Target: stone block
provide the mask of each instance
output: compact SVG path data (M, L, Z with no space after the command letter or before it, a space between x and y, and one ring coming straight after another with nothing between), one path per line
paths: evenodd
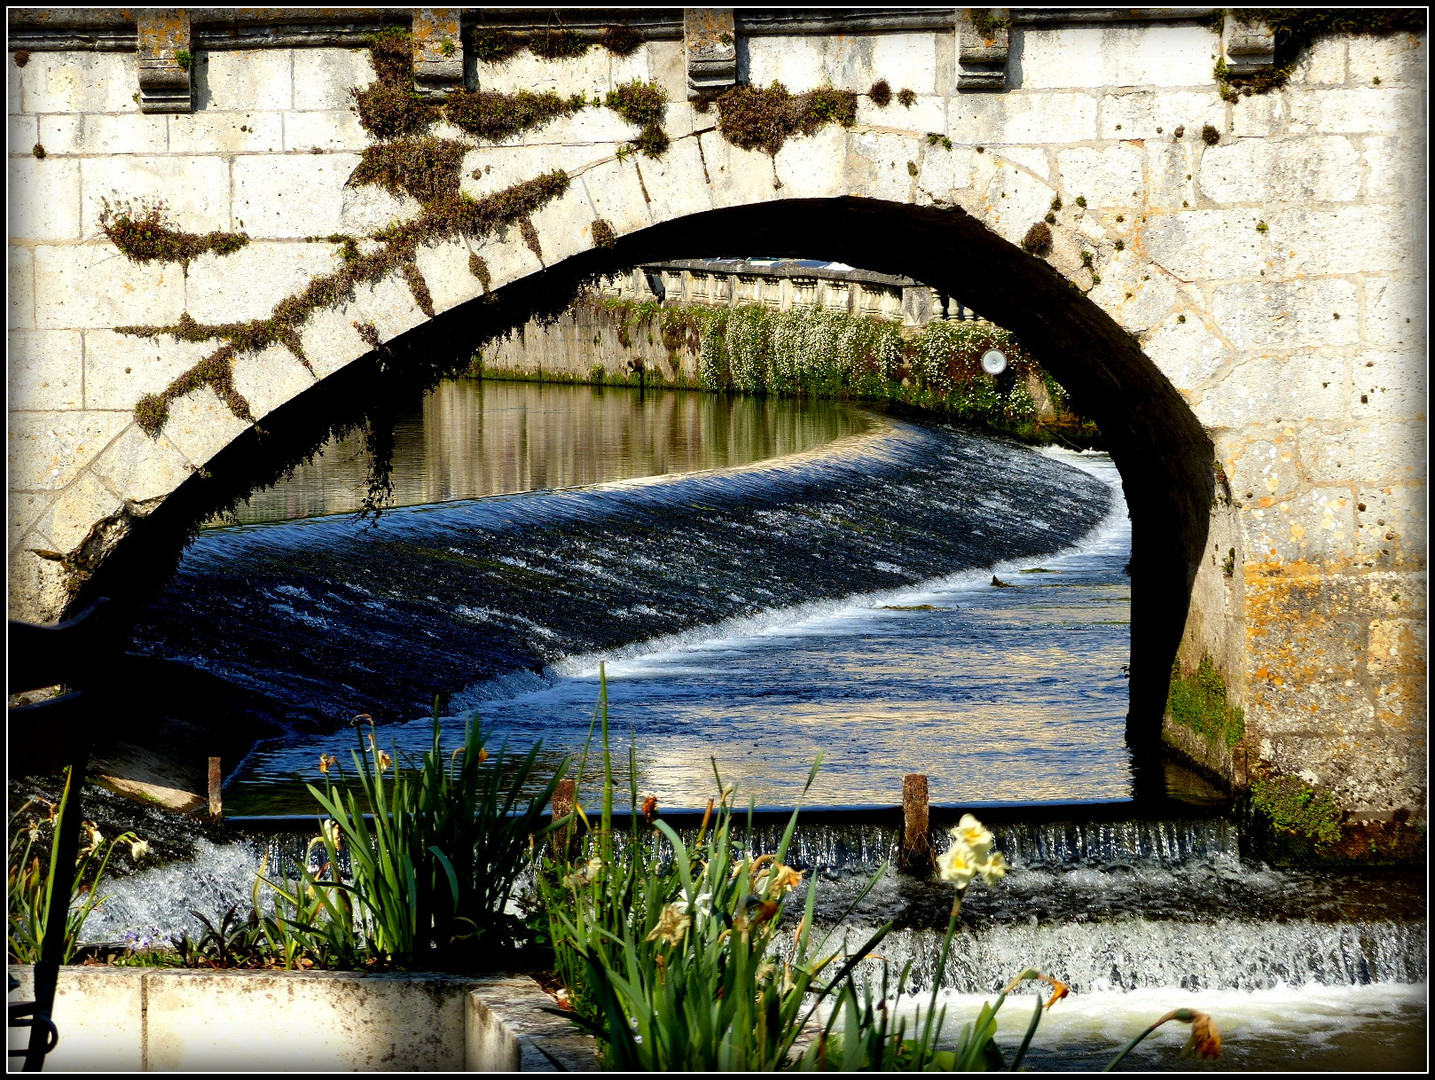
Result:
M140 973L120 968L67 965L59 970L54 1013L61 1032L61 1040L45 1059L47 1069L58 1071L130 1072L143 1070L144 1012ZM9 970L22 981L16 1000L34 1000L33 968L13 966Z
M367 87L375 80L367 49L302 48L291 50L293 89L292 108L297 112L350 112L354 103L349 89Z
M552 91L566 97L578 93L602 98L611 88L609 53L601 47L591 47L580 57L552 61L543 59L524 49L500 64L477 63L477 83L479 89L512 93L521 89L537 93Z
M1005 239L1019 245L1032 224L1043 219L1057 191L1053 186L995 155L988 153L972 157L973 171L970 195L963 195L964 204L986 224ZM1058 235L1058 247L1062 238Z
M1175 327L1173 309L1177 294L1176 283L1164 274L1143 275L1138 272L1139 260L1129 248L1124 252L1111 254L1102 274L1104 280L1087 295L1129 332L1139 334L1168 321ZM1170 344L1184 355L1183 346L1188 346L1196 340L1196 335L1182 333ZM1213 355L1219 356L1220 350L1216 348ZM1211 353L1209 348L1198 352Z
M517 227L507 227L493 236L475 244L478 253L488 264L492 291L542 270L542 264L524 243ZM615 224L615 232L621 233Z
M917 159L919 169L916 184L915 202L919 205L952 206L958 203L959 193L971 188L973 176L973 161L976 155L972 148L960 145L951 151L922 144ZM1042 166L1034 171L1044 179L1048 174L1043 153L1018 149L1006 156L1025 167Z
M1346 357L1303 352L1284 360L1269 356L1248 357L1206 391L1202 399L1201 414L1204 422L1216 421L1223 427L1241 428L1270 423L1340 421L1346 419L1350 398L1348 387L1350 360Z
M312 152L316 148L321 150L358 153L372 141L360 124L356 113L351 110L335 110L322 112L297 112L284 114L283 149L294 152Z
M1414 129L1411 124L1419 124L1422 95L1419 91L1379 87L1317 90L1293 93L1290 98L1290 124L1292 134L1320 133L1324 134L1347 133L1396 134Z
M1143 339L1143 350L1182 393L1192 394L1203 389L1232 362L1224 343L1191 313L1184 324L1177 322L1171 306L1190 311L1178 298L1173 284L1158 275L1152 275L1151 281L1140 283L1143 288L1130 302L1154 327ZM1218 416L1208 416L1198 404L1195 409L1203 424L1210 427L1222 426Z
M28 493L10 492L7 510L7 543L6 550L10 555L12 572L14 572L17 553L22 552L27 546L56 550L46 537L39 539L42 535L36 531L39 520L54 499L53 492Z
M719 133L703 133L697 137L715 209L764 202L772 197L774 178L772 160L761 152L740 149L727 142Z
M291 117L277 112L250 111L230 113L206 112L170 115L167 119L169 124L169 144L172 152L222 154L271 153L285 148L285 126Z
M309 281L340 268L335 245L328 243L287 243L256 241L229 255L206 254L192 263L185 285L185 310L199 323L216 324L267 318L279 302L302 291Z
M1369 278L1364 284L1363 330L1365 342L1378 347L1418 346L1424 341L1428 304L1423 284L1413 280L1392 278Z
M8 405L10 410L68 410L82 408L83 359L81 334L76 331L31 331L11 330L7 339L7 373Z
M122 325L175 323L184 309L183 274L177 265L130 263L107 243L72 246L44 246L35 248L36 325L42 329L107 328Z
M1172 142L1158 139L1146 141L1144 149L1146 182L1144 196L1148 207L1153 210L1164 210L1174 213L1198 206L1194 180L1196 151L1189 142Z
M115 410L131 413L140 398L146 394L160 392L181 374L216 349L219 343L174 341L168 338L146 338L119 334L107 329L84 331L84 376L85 406L90 409Z
M305 354L318 377L323 379L371 350L371 346L363 341L353 323L362 320L346 306L341 310L325 310L316 312L300 331Z
M8 248L7 281L7 327L12 331L33 329L35 325L35 312L33 279L34 271L32 250L11 244Z
M13 113L7 116L7 147L10 154L24 153L40 140L37 116ZM50 148L46 147L47 153L54 153Z
M172 493L193 474L194 466L163 433L151 438L133 424L124 429L118 438L107 447L92 467L92 473L109 490L138 503L165 497Z
M1269 231L1264 235L1283 258L1276 263L1279 272L1290 275L1309 274L1418 273L1424 254L1416 236L1424 209L1416 206L1367 204L1324 210L1295 207L1268 216ZM1346 308L1333 309L1346 313Z
M1374 79L1379 78L1381 86L1414 86L1423 89L1426 83L1426 49L1418 36L1406 33L1384 37L1362 36L1350 38L1347 45L1348 76L1351 82L1366 86L1374 85Z
M127 413L73 411L62 413L10 413L7 434L10 489L16 491L49 491L63 488L72 483L131 419Z
M949 108L949 132L954 140L988 147L1009 144L1021 145L1084 142L1096 139L1098 98L1093 94L1077 92L994 94L970 94L954 99Z
M229 163L219 157L170 155L155 157L85 158L80 161L82 234L87 237L100 236L99 214L102 208L101 200L142 200L152 204L163 201L168 220L176 227L188 231L227 230L238 227L231 217Z
M1424 420L1426 415L1427 387L1427 370L1424 356L1418 352L1400 353L1386 353L1362 350L1354 361L1351 389L1351 416L1359 420L1369 417Z
M63 569L57 561L41 558L23 549L10 552L8 583L9 618L47 624L57 622L67 597ZM56 551L54 543L40 534L31 534L26 541L26 545Z
M834 45L829 40L805 36L766 36L745 38L746 62L740 49L738 80L756 86L766 86L775 81L782 83L794 94L822 86L825 80L831 80L829 52ZM894 92L906 84L894 84Z
M1141 203L1140 193L1143 187L1144 152L1139 146L1123 144L1107 148L1074 148L1056 153L1061 187L1072 203L1078 196L1086 198L1089 208L1110 210L1139 207Z
M1027 28L1018 36L1022 46L1013 55L1016 85L1023 89L1147 86L1178 87L1205 87L1212 79L1214 37L1207 28L1192 25L1097 26L1093 27Z
M35 51L21 74L20 111L27 113L82 114L137 112L138 108L131 96L138 90L138 66L136 53L88 51L51 52Z
M429 288L435 310L440 314L483 294L482 285L469 270L470 249L465 242L457 241L419 249L415 261ZM535 218L535 226L544 242L545 256L554 262L575 252L563 249L568 244L578 244L580 250L591 245L591 236L585 236L586 230L568 228L566 235L560 226L564 210L539 211ZM544 213L560 215L560 221L543 221Z
M1358 340L1358 331L1352 319L1332 320L1332 312L1354 310L1356 303L1356 286L1339 278L1284 281L1249 281L1217 286L1213 291L1212 313L1221 331L1235 347L1242 349L1264 349L1351 345Z
M206 386L171 403L168 419L161 432L184 458L202 468L220 451L251 425L235 416L210 388Z
M9 199L9 234L12 240L54 241L80 240L81 236L80 215L80 163L74 159L38 159L27 155L8 159Z
M286 111L295 107L292 58L298 50L280 49L254 49L250 50L216 50L208 52L194 70L196 110L226 113L256 111Z
M83 140L85 153L103 155L140 155L161 154L169 151L168 131L169 117L162 114L146 114L134 111L112 115L86 115L83 119Z
M344 186L339 189L340 210L338 228L335 232L353 235L362 238L395 222L409 220L417 216L422 208L415 198L405 195L396 195L376 186Z
M625 161L614 160L602 163L587 171L581 177L581 187L593 209L593 217L605 219L619 236L653 225L653 211L639 175L634 158ZM517 229L510 229L516 237Z
M1150 217L1141 234L1145 250L1155 263L1184 280L1217 280L1258 276L1260 271L1273 264L1274 255L1268 235L1255 229L1260 216L1253 210L1184 210L1179 212Z
M1287 84L1293 87L1302 86L1337 85L1346 83L1346 37L1338 35L1310 43L1303 51L1292 71Z
M377 330L381 341L387 343L427 320L401 275L395 272L372 285L358 285L355 289L355 298L345 309L351 320L371 325Z
M239 156L233 163L234 202L233 212L237 222L243 220L245 229L255 238L296 238L311 235L325 235L343 230L342 215L346 182L359 160L356 154L301 154Z
M1230 111L1230 134L1236 138L1253 137L1267 137L1273 134L1284 120L1287 112L1285 98L1277 93L1239 98ZM1202 120L1198 126L1187 128L1187 138L1199 138L1203 123L1211 123L1219 127L1220 122L1218 118Z
M1371 418L1353 432L1342 431L1332 434L1315 431L1306 432L1302 437L1301 450L1307 472L1313 483L1377 485L1413 482L1424 478L1424 459L1427 442L1425 423L1411 419L1381 420Z
M712 193L704 175L702 157L697 136L674 140L667 153L660 160L641 158L636 163L646 189L664 220L672 220L713 209ZM784 183L795 184L794 192L810 190L795 178ZM805 175L800 178L803 182L815 181L822 184L827 178Z
M43 115L36 118L38 126L38 140L51 156L85 152L83 129L83 117L78 115Z
M1293 427L1283 432L1250 437L1245 441L1231 440L1226 451L1227 471L1234 498L1244 506L1252 520L1264 520L1264 513L1304 490L1305 480ZM1264 561L1268 555L1267 551L1247 548L1246 553L1249 561ZM1225 427L1217 422L1211 426Z
M583 168L613 157L616 147L611 145L598 146L579 152L567 147L553 145L519 146L507 147L482 146L466 155L460 179L461 190L477 198L494 194L514 185L557 170L565 170L576 176Z
M22 108L23 88L23 69L12 61L3 65L6 83L6 102L8 115L18 115L26 111Z
M847 192L859 192L865 197L907 204L912 203L916 182L904 164L926 149L945 154L944 148L927 146L925 141L902 134L856 133L846 139L842 186ZM831 167L826 162L834 160L819 150L806 161L804 167L817 170Z
M1394 200L1413 197L1415 192L1424 190L1426 171L1416 147L1404 139L1394 136L1366 136L1362 141L1361 161L1365 168L1365 195L1371 199Z
M1311 487L1266 508L1248 508L1243 518L1243 528L1248 559L1281 562L1303 561L1318 562L1339 562L1346 558L1354 531L1354 508L1347 484L1330 487Z
M668 46L667 52L681 53L681 46L673 48L673 43L648 41L626 56L609 55L609 78L613 87L636 80L644 82L654 81L658 72L657 61L664 46ZM686 95L678 88L666 88L670 102L681 102Z
M260 423L272 411L314 385L316 379L288 349L282 346L272 346L256 353L247 353L236 357L233 366L235 388L248 402L252 413Z
M1361 484L1356 487L1356 526L1353 555L1381 568L1409 567L1422 571L1426 565L1426 485L1423 479L1415 482L1388 484ZM1412 588L1397 583L1387 586L1371 581L1371 598L1379 613L1407 617L1423 617L1425 588L1423 579Z
M1162 140L1185 143L1198 141L1203 126L1208 123L1221 128L1225 124L1225 105L1208 92L1155 91L1137 90L1121 93L1108 93L1101 100L1099 110L1099 137L1103 139L1125 139ZM1180 140L1175 135L1178 128L1183 130Z
M1338 136L1266 141L1247 139L1206 149L1201 156L1199 179L1201 194L1217 203L1263 207L1272 202L1348 202L1358 197L1360 184L1359 155L1348 138Z

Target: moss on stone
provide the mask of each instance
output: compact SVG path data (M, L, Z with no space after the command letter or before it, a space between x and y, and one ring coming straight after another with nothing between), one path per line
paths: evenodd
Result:
M598 43L616 56L629 56L647 41L640 32L626 25L614 25L604 29L599 36Z
M346 182L352 186L379 186L395 194L408 194L426 206L443 197L456 197L459 191L459 175L464 155L472 147L461 141L422 136L375 144L365 148L360 162Z
M897 99L904 107L909 108L916 103L917 97L914 91L908 88L905 88L897 93Z
M1385 37L1401 32L1416 34L1425 32L1428 20L1425 10L1420 8L1304 8L1300 9L1232 9L1231 13L1239 23L1248 26L1264 24L1273 32L1274 54L1272 68L1249 76L1233 76L1223 60L1217 60L1215 77L1225 101L1236 101L1242 96L1265 93L1284 86L1309 48L1318 41L1338 35ZM1223 17L1217 14L1211 24L1216 33L1221 33Z
M1228 747L1235 747L1244 736L1244 714L1242 708L1228 704L1226 685L1209 657L1203 657L1194 672L1184 672L1179 664L1173 665L1168 695L1167 708L1172 720L1208 738L1218 740Z
M769 87L738 86L718 98L719 130L732 144L744 149L758 149L775 156L788 138L799 134L810 136L826 124L837 123L849 128L855 121L856 93L824 87L794 97L782 83L774 81Z
M610 224L605 219L595 219L590 227L595 247L604 248L611 248L616 242L616 236Z
M173 227L165 221L163 203L150 205L140 201L123 201L113 204L102 197L99 224L106 235L127 258L136 263L145 263L153 261L179 263L187 272L190 261L204 254L228 255L240 250L250 242L247 234L217 231L201 234L184 232Z
M1052 234L1049 225L1045 222L1038 222L1033 224L1026 234L1022 242L1024 250L1038 256L1043 256L1050 251L1052 243Z
M627 122L639 127L661 123L664 118L668 96L657 83L635 79L609 92L604 101L605 106L615 112Z
M1297 776L1277 776L1253 780L1251 787L1251 806L1276 831L1303 838L1316 845L1332 845L1340 839L1343 815L1329 792L1318 792Z
M472 49L473 55L481 62L494 64L503 63L524 47L523 41L516 35L506 30L494 28L481 27L474 34Z
M554 28L530 33L528 42L529 48L534 55L547 60L571 59L583 55L594 42L587 36L568 28Z
M491 142L500 142L547 123L555 118L574 114L590 104L583 94L563 96L551 91L536 93L522 90L509 94L492 91L472 91L462 90L451 93L444 107L444 116L449 122L467 133Z

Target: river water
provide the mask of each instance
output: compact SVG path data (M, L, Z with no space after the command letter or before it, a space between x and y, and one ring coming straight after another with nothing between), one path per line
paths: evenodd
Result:
M1427 974L1423 884L1408 874L1314 874L1245 860L1236 826L1206 809L1155 822L1129 813L1130 759L1123 740L1129 636L1129 529L1117 474L1105 455L1037 451L941 426L885 419L840 405L456 381L418 403L399 431L393 508L372 527L351 519L366 464L343 443L241 512L244 525L205 530L138 634L140 649L185 661L271 699L290 724L285 735L260 745L227 779L225 808L233 814L312 813L318 756L357 746L353 714L371 714L380 746L411 758L428 746L435 693L449 744L473 710L512 754L542 738L548 767L583 749L604 668L619 761L634 740L638 790L669 810L700 808L715 791L714 763L744 802L796 805L816 755L823 757L807 806L892 806L904 772L927 772L937 806L984 808L1014 869L997 890L973 889L943 998L959 1023L1021 967L1037 965L1072 984L1074 995L1051 1010L1028 1061L1033 1068L1097 1066L1154 1016L1183 1004L1215 1014L1227 1034L1227 1068L1406 1068L1423 1064ZM949 893L881 869L896 832L850 821L802 828L792 857L819 887L819 911L849 935L894 918L899 927L882 952L929 983ZM264 840L209 847L199 863L124 880L86 936L114 940L124 929L191 925L190 908L216 912L248 897ZM1131 1064L1172 1067L1183 1032L1165 1032ZM883 874L856 912L839 919L859 882ZM1003 1015L1020 1028L1031 1014L1025 999Z

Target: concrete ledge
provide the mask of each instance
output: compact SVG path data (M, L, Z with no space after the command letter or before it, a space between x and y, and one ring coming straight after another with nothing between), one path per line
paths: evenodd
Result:
M44 1064L47 1071L557 1071L597 1069L595 1044L563 1018L541 1011L552 1000L527 976L468 977L442 974L199 970L69 966L61 969L54 1017L61 1039ZM22 983L10 1001L33 999L33 968L11 965L10 972ZM10 1029L9 1048L22 1048L25 1030Z

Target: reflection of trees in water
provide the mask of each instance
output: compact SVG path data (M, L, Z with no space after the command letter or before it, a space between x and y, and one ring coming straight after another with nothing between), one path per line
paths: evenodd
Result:
M639 392L631 389L464 380L445 381L395 422L392 472L393 505L402 506L550 488L566 488L635 477L727 467L808 450L865 428L861 415L835 403L723 396L670 390ZM356 432L331 443L317 459L296 469L291 479L253 497L238 513L239 522L252 523L359 511L370 469L363 433Z

